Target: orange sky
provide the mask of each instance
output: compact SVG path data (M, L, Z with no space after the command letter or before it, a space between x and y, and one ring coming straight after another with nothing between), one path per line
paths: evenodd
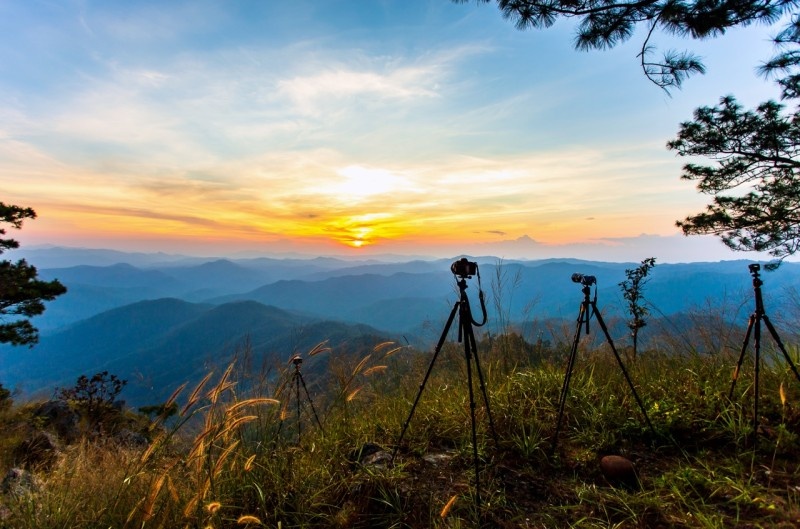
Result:
M641 243L643 234L674 246L683 244L674 221L701 210L708 199L679 177L682 162L664 147L693 109L734 90L745 104L754 104L778 92L753 71L771 53L767 27L732 32L723 40L689 44L705 57L710 72L669 95L649 83L640 72L635 41L606 52L579 53L571 48L572 28L559 25L547 31L519 32L490 5L466 5L443 1L380 2L363 9L336 0L251 6L200 0L186 3L64 4L10 3L1 8L0 89L0 200L35 208L40 215L18 235L23 243L181 252L262 251L449 254L459 249L521 248L533 240L537 251L575 252L583 245L607 260L620 260L619 247ZM706 241L705 246L686 246L687 260L725 254L720 244Z

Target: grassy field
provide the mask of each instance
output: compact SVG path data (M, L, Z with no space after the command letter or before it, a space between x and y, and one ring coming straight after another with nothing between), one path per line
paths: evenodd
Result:
M401 446L394 447L432 356L384 343L363 354L317 349L312 356L328 356L325 383L305 377L322 425L317 424L302 390L299 436L294 366L288 364L278 379L255 375L234 364L224 373L211 373L202 384L175 392L178 414L153 422L150 445L136 449L98 438L65 445L54 468L34 470L36 486L19 494L7 493L0 500L0 526L13 528L252 527L288 528L635 527L649 528L800 527L800 385L782 358L767 353L761 370L759 436L751 435L753 391L752 360L745 361L733 400L727 399L735 355L679 355L645 352L626 364L655 430L651 431L607 347L579 352L555 454L551 450L567 351L562 347L535 347L510 337L479 349L497 440L493 439L480 390L475 386L480 507L476 495L466 362L460 344L447 344L438 358ZM607 454L621 455L635 464L638 480L620 485L604 477L598 461ZM4 411L3 461L9 468L19 423L27 419L25 405Z

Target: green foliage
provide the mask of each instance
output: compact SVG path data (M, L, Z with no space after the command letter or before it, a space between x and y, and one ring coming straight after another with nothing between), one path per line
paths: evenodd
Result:
M92 427L101 425L111 417L120 413L114 406L127 381L119 379L116 375L104 371L95 374L90 378L82 374L77 380L76 385L71 388L62 388L57 391L57 398L75 406L89 422Z
M644 287L648 280L647 277L650 271L655 265L655 258L651 257L643 260L637 268L625 270L626 279L619 283L623 296L627 303L627 310L631 317L627 324L628 328L630 329L633 343L633 352L634 358L637 354L638 342L638 334L640 329L646 326L646 322L645 317L649 315L649 311L645 303L643 292Z
M785 115L782 105L770 101L759 106L756 111L744 111L734 98L729 96L722 99L717 107L701 107L695 111L694 120L682 124L677 139L669 142L667 147L677 151L680 156L706 156L717 162L716 166L685 164L681 178L697 182L698 191L715 197L706 211L677 222L685 234L716 234L733 250L752 251L765 251L780 259L793 254L800 248L800 218L797 205L800 200L800 180L797 174L799 169L800 117L797 110Z
M56 280L47 282L37 279L37 270L23 259L14 263L7 260L0 261L0 323L0 343L9 343L13 345L32 345L38 342L38 330L26 319L40 314L45 310L44 301L49 301L66 292L66 288ZM5 223L10 224L12 228L20 229L25 219L35 219L36 213L30 208L25 208L0 202L0 224ZM10 238L0 238L0 254L7 250L20 247L18 241ZM6 229L0 228L0 236L6 235ZM3 322L4 317L10 317L10 323Z
M800 52L796 49L790 49L800 44L800 19L796 15L791 18L790 23L775 37L774 41L783 51L761 66L760 71L766 76L778 76L777 82L781 86L783 99L797 99L800 95L800 73L796 72L800 64Z
M57 468L47 476L47 489L2 499L15 528L98 527L283 527L287 528L474 527L479 516L485 527L792 527L800 514L800 496L794 488L799 477L800 386L776 356L761 369L763 434L757 447L746 448L741 440L749 424L749 390L732 402L726 398L734 358L729 355L650 354L630 369L658 435L650 433L609 350L581 348L556 458L548 457L556 416L556 403L563 377L562 359L549 350L538 356L517 335L493 351L479 345L500 445L492 443L482 402L476 408L483 503L480 513L475 512L469 399L460 344L445 344L395 461L379 465L364 464L354 457L368 442L392 449L431 355L405 351L403 355L390 343L378 344L358 358L343 351L325 351L328 370L334 374L329 398L318 400L324 432L306 415L302 440L281 433L282 408L295 397L285 386L293 365L259 384L241 383L254 373L231 366L221 374L211 373L193 387L181 387L160 407L164 412L152 421L153 442L145 448L83 443L68 450ZM639 469L640 491L611 487L599 471L598 458L609 453L626 455ZM515 347L516 370L504 371L502 350ZM177 410L168 427L164 426L168 410ZM309 384L321 374L309 371Z
M674 35L692 39L704 39L720 36L730 29L755 23L773 24L787 13L796 14L797 2L792 0L722 0L718 1L696 0L678 2L673 0L650 0L635 2L620 0L599 1L595 0L497 0L498 7L506 18L512 21L518 29L541 28L550 27L560 19L575 18L579 20L576 32L575 47L580 50L611 48L630 39L639 25L644 27L645 35L639 53L642 70L651 81L663 88L679 87L688 76L695 73L704 73L705 69L700 59L692 53L666 50L660 59L651 60L655 48L651 43L657 34ZM797 33L797 21L794 17L784 32L784 43ZM453 0L465 4L468 0ZM493 0L478 0L487 4Z
M11 391L6 388L0 383L0 410L4 410L9 408L13 405L12 395Z

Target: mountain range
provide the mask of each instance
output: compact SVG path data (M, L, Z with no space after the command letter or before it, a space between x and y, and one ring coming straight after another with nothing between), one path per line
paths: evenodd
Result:
M155 254L129 254L92 250L83 254L72 248L10 256L57 265L60 258L71 266L39 267L40 278L60 280L69 292L49 304L45 314L32 320L41 332L40 344L31 349L0 346L0 382L27 395L52 393L54 387L73 384L78 375L107 370L129 381L124 394L129 401L147 405L165 399L178 384L198 378L246 350L261 363L277 365L323 341L336 348L360 350L385 340L401 341L424 349L434 344L459 293L449 266L455 259L401 261L285 258L203 259ZM529 340L542 333L536 322L575 319L582 299L581 286L570 279L576 273L597 277L592 290L607 321L624 321L624 302L619 284L637 263L609 263L562 259L507 261L491 256L470 258L478 263L481 276L468 279L467 290L474 315L480 316L479 288L485 291L489 322L483 329L496 334L508 328L526 328ZM753 287L747 261L724 261L712 263L657 264L649 275L644 294L654 318L679 318L693 310L717 311L745 321L753 306ZM784 263L775 273L763 273L765 305L776 323L796 313L800 283L800 264Z

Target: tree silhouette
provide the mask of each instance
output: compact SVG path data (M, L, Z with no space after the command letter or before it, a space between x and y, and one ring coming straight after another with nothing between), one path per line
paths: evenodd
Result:
M680 87L685 78L694 73L704 73L705 68L700 58L688 51L666 50L659 59L654 59L654 39L658 33L700 40L720 36L731 28L758 23L774 24L788 13L797 13L798 0L569 0L496 0L503 16L513 22L518 29L548 28L561 18L576 18L580 20L576 30L575 47L580 50L611 48L630 39L639 25L647 29L640 48L639 57L642 69L647 78L662 88ZM787 26L783 36L789 42L798 22L793 19ZM489 3L493 0L476 0L480 3ZM452 0L464 4L470 0ZM791 59L800 59L792 54Z
M22 259L14 263L8 260L0 261L0 343L10 343L14 345L32 345L38 342L38 331L27 319L40 314L45 310L44 301L49 301L66 292L66 288L56 280L48 281L39 281L36 268ZM35 219L36 215L34 209L0 203L0 223L10 224L14 229L20 229L24 219ZM19 247L19 242L10 238L0 238L0 253ZM6 230L0 227L0 237L6 235Z
M618 284L623 292L623 296L627 303L627 309L632 318L628 321L627 325L631 332L633 348L633 356L636 357L638 352L638 334L640 329L646 326L646 322L645 317L649 315L649 311L644 301L643 292L644 286L648 281L647 277L650 271L655 265L656 258L651 257L643 260L637 268L625 270L626 279Z
M681 178L697 182L699 192L714 196L712 203L702 212L677 222L685 234L715 234L732 250L765 251L779 260L800 250L800 159L800 116L797 112L782 114L783 105L770 101L762 104L754 111L743 111L733 97L724 97L718 106L698 108L695 112L693 121L682 123L677 139L668 142L668 148L676 150L680 156L706 156L717 162L715 166L685 164ZM723 194L742 190L737 194Z

